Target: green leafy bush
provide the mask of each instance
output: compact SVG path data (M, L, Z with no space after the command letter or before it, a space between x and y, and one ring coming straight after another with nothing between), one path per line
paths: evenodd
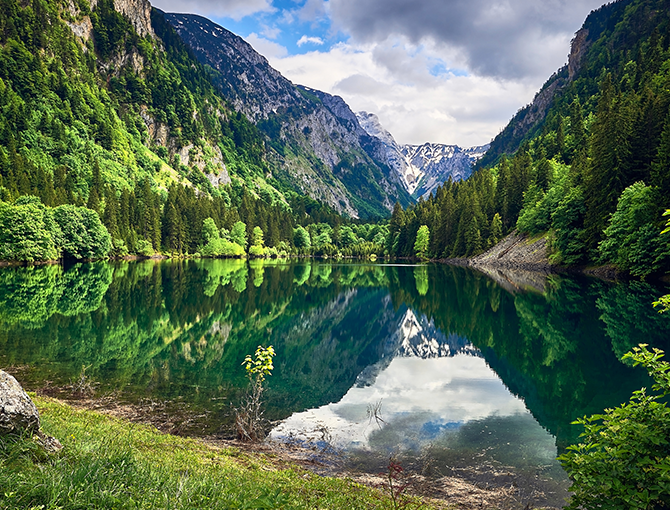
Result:
M629 402L613 409L606 409L604 414L587 417L574 422L585 426L585 432L580 436L584 442L567 448L569 452L558 457L574 483L570 489L573 493L568 509L606 509L617 510L666 508L670 503L670 410L662 400L670 393L670 363L661 360L663 352L658 349L648 350L645 343L623 356L623 360L631 360L635 366L642 365L654 380L653 390L654 394L648 395L645 388L635 392Z
M207 217L203 222L203 238L206 244L199 249L201 257L242 257L245 255L244 248L238 244L227 239L221 237L220 233L213 219ZM234 227L234 231L238 224L245 225L241 222L237 222ZM240 237L238 232L236 238Z
M646 276L665 268L670 258L670 236L658 236L660 229L657 217L657 202L656 191L642 182L637 182L624 190L619 198L616 211L612 214L609 226L604 230L605 238L599 245L599 253L603 262L611 262L635 276Z
M101 222L97 213L93 210L68 204L57 207L53 211L53 217L61 232L58 244L62 249L64 255L76 259L97 259L106 257L112 251L112 242L110 234Z
M136 242L135 246L135 250L136 254L145 257L150 257L154 255L155 251L151 243L145 239L141 239Z
M43 205L37 197L27 196L19 198L14 204L5 203L0 201L0 260L12 260L28 262L46 260L51 260L59 258L59 253L56 244L60 234L58 225L54 222L52 210Z

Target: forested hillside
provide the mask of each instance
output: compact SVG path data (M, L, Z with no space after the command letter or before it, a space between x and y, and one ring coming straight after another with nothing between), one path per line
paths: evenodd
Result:
M535 235L547 232L552 262L559 264L611 263L639 277L670 270L670 236L661 237L664 209L670 208L670 3L666 0L623 0L606 5L591 13L573 42L570 65L558 72L538 95L534 104L519 113L495 141L484 160L496 166L480 169L468 181L443 185L433 197L405 211L396 206L391 222L388 249L395 255L413 255L416 251L416 234L422 224L428 226L431 240L426 255L433 257L470 256L484 251L513 229ZM548 105L543 119L539 112L539 97ZM522 121L527 115L535 116L535 123Z
M156 252L193 253L205 247L210 255L238 255L250 245L257 242L257 254L272 255L297 249L311 248L311 238L325 232L316 248L334 251L342 219L327 207L273 179L263 135L242 113L235 111L212 85L211 72L198 62L161 13L142 0L99 0L92 9L87 0L74 3L57 0L0 1L0 260L47 260L65 256L79 259L131 254L150 255Z

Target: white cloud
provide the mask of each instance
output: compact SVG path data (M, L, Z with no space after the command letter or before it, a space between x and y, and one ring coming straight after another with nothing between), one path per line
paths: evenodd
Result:
M307 0L303 7L297 11L297 15L301 20L315 22L328 17L328 2L321 0Z
M509 81L472 75L458 76L448 72L434 77L430 72L436 61L455 60L458 55L449 55L436 46L407 44L401 40L361 45L339 43L327 51L314 51L301 55L271 57L269 62L291 81L342 96L354 111L364 110L378 114L382 123L394 136L399 143L419 144L428 141L465 146L481 145L489 142L520 107L529 102L544 81Z
M304 35L297 41L296 45L300 47L306 44L311 44L322 45L325 43L324 42L321 38L317 37L309 37L305 35Z
M264 38L255 33L250 33L245 39L256 51L270 60L286 57L288 53L287 49L283 46L279 44Z
M275 12L276 10L272 5L271 0L166 0L154 0L151 4L166 12L185 13L190 13L199 14L205 16L228 17L238 21L243 18L250 15L262 12Z
M521 400L513 396L495 373L486 364L485 360L464 355L458 355L452 358L424 359L414 358L395 358L370 387L352 387L340 401L314 409L294 414L270 433L277 438L290 433L308 432L325 424L338 447L347 447L353 445L364 446L377 429L376 423L368 417L369 405L382 402L381 413L387 427L397 425L411 416L413 431L400 430L404 433L411 433L421 429L424 424L461 424L494 416L503 417L529 414ZM555 448L550 434L544 433L544 439L550 449ZM539 424L535 423L535 427L541 431Z
M272 27L264 25L262 27L261 35L268 39L275 39L281 34L281 30L277 27Z

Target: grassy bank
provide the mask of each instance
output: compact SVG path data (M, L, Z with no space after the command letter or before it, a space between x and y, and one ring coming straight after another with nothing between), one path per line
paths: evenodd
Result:
M200 441L162 434L149 426L133 424L90 411L76 410L58 401L32 396L41 413L43 432L59 439L65 447L58 454L47 454L31 440L0 439L0 509L169 509L201 508L206 509L333 509L394 508L393 502L381 491L366 487L347 480L321 477L295 467L281 466L270 457L242 452L233 448L214 448Z

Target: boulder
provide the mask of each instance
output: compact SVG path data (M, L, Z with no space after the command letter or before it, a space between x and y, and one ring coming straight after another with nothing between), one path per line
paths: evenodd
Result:
M24 432L28 432L35 433L39 431L40 425L40 420L38 410L32 401L15 378L4 371L0 370L0 435L13 434L20 434Z

